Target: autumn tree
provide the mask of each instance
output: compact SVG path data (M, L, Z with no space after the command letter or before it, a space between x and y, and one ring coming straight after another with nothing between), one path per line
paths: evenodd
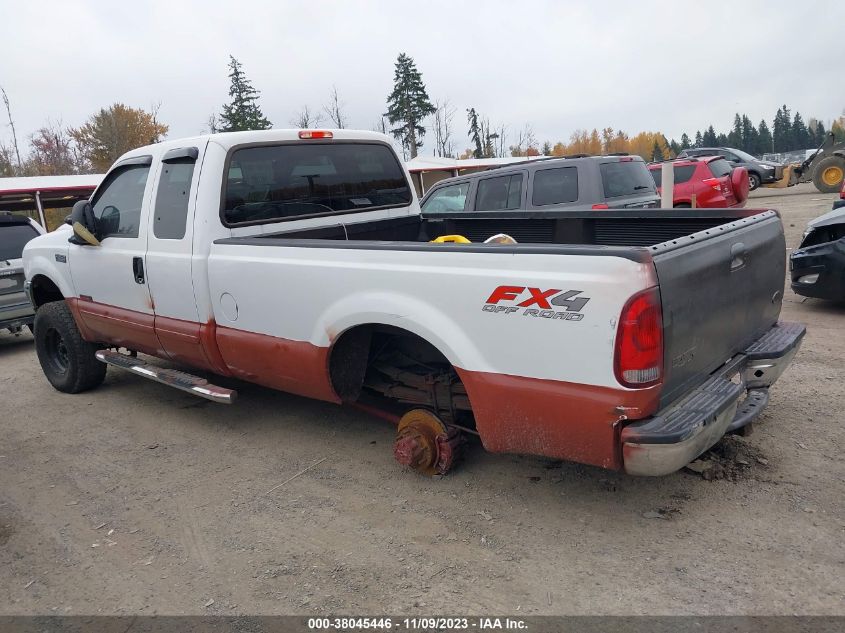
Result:
M329 96L329 101L322 109L332 123L335 128L340 129L345 129L349 123L344 110L345 104L340 97L336 86L333 86Z
M62 126L60 121L56 123L49 121L46 125L35 132L30 138L30 153L28 161L28 169L32 174L45 176L74 174L86 171L86 166L80 154L74 144L73 138Z
M22 167L22 165L17 138L16 128L12 116L10 102L6 91L0 85L0 94L2 97L7 114L12 136L12 147L8 149L14 152L17 168L19 171ZM11 166L11 158L7 157L9 166Z
M306 104L302 108L290 121L291 125L297 128L306 129L320 124L322 120L322 114L314 111Z
M15 152L13 147L0 143L0 177L11 177L17 174L17 166L15 160Z
M409 153L411 159L415 158L427 129L422 124L425 118L433 113L435 109L430 100L421 76L412 58L400 52L395 65L394 87L387 99L388 109L386 115L390 123L398 126L390 131L393 135Z
M452 137L453 133L453 126L452 122L456 111L447 98L442 102L435 102L435 110L432 116L433 129L435 140L435 155L443 157L452 157L454 153Z
M242 69L240 62L230 55L229 70L230 87L229 91L230 103L223 106L223 111L220 117L220 131L224 132L268 129L272 127L272 123L264 116L258 104L259 91L254 88Z
M96 171L105 171L123 153L144 145L158 142L167 134L168 126L157 121L155 112L148 112L117 103L106 109L101 109L89 118L83 126L68 131L78 147L81 155Z

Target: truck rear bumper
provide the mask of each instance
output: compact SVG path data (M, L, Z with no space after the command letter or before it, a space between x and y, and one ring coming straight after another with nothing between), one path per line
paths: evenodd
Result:
M797 353L806 329L802 324L780 322L741 354L735 357L713 375L701 386L648 419L631 423L621 431L624 470L631 475L657 476L671 473L683 467L713 445L727 432L745 426L761 413L768 401L768 388L778 379Z

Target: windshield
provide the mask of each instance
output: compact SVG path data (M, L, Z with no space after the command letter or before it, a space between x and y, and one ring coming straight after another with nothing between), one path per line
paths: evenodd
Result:
M378 143L316 143L250 147L236 150L232 155L226 182L224 217L227 225L271 222L292 218L409 205L413 198L404 171L389 146Z
M18 259L22 257L22 252L25 245L31 240L39 235L37 231L29 224L0 224L0 261Z
M733 149L729 151L736 155L744 161L747 162L757 162L758 159L751 155L741 150Z
M457 184L443 187L432 193L429 198L425 201L422 207L422 212L436 212L463 211L465 207L466 199L469 188L469 181Z

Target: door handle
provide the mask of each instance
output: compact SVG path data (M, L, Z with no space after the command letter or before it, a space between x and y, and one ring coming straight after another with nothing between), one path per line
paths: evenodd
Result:
M141 257L133 257L133 272L136 284L145 284L145 278L143 260Z
M732 272L733 271L743 267L745 263L746 253L747 250L745 244L740 242L732 245L730 254L731 256L731 262L730 267Z

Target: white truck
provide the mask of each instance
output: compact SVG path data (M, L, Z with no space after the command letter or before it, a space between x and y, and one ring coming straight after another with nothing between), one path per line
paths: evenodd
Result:
M59 391L75 393L100 385L109 364L219 402L232 402L235 392L207 380L215 373L330 402L356 405L398 422L394 455L399 462L428 474L448 472L465 437L476 434L488 451L544 455L642 475L661 475L680 469L730 431L744 428L767 404L768 389L788 365L804 337L803 325L778 322L785 279L785 248L781 221L776 211L742 209L461 212L421 215L407 172L384 135L350 130L272 130L212 135L164 142L128 152L113 166L89 202L76 203L70 226L31 241L23 252L27 290L36 309L35 335L38 357L47 379ZM198 376L142 359L139 352L204 375Z

